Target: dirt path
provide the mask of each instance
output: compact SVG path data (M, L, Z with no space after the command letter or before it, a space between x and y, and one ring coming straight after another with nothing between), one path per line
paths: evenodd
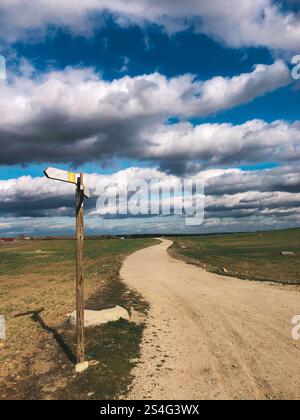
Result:
M164 239L161 244L136 252L126 259L121 272L121 276L127 284L142 293L151 305L149 321L143 340L141 360L134 373L136 377L129 398L145 399L300 399L300 343L293 340L291 336L291 319L300 312L300 300L299 289L271 284L243 281L211 274L199 268L174 259L168 255L167 250L172 242Z

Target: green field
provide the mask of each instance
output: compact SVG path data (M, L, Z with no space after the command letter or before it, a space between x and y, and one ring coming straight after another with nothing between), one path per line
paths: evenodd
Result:
M7 338L0 350L0 399L112 399L125 392L131 381L131 371L138 356L144 324L122 321L86 330L86 360L99 360L99 364L81 375L74 377L75 349L75 330L67 321L68 316L75 308L75 240L35 240L0 248L0 314L5 316L7 323ZM126 287L119 279L119 272L123 259L132 252L157 242L151 239L106 240L85 240L85 283L86 309L98 310L120 305L132 312L146 313L148 305L141 297Z
M243 279L280 282L286 284L300 284L300 229L292 229L279 231L239 234L179 237L170 238L175 242L170 251L177 256L185 258L188 262L199 264L204 267L209 271L216 273L223 274L236 277ZM294 256L284 256L280 255L282 251L295 252Z
M4 248L0 248L0 270L1 276L6 275L23 275L29 273L40 273L45 274L45 267L50 267L51 271L55 272L55 268L60 262L63 266L63 270L68 273L73 275L75 260L75 241L71 240L35 240ZM86 240L84 250L86 267L89 272L94 267L94 263L98 261L99 256L102 258L108 258L121 255L128 254L150 243L148 239L130 239L124 240L114 239L108 240Z

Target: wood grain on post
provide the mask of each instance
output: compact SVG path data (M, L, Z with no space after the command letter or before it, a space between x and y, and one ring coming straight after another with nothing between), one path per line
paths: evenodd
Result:
M84 283L83 260L84 229L83 214L84 189L83 182L83 174L80 174L80 178L78 178L76 197L76 256L77 260L76 275L76 309L77 331L77 363L84 362L85 354L84 331Z

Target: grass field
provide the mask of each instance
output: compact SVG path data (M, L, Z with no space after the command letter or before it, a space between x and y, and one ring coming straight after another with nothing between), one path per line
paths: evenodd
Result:
M66 322L67 315L75 309L75 242L71 240L39 241L38 240L7 248L0 248L0 314L5 316L7 323L7 338L0 350L0 399L50 399L54 398L73 399L96 399L115 398L126 390L131 380L131 370L138 355L143 326L141 322L130 322L122 321L87 330L86 335L87 360L97 360L101 363L79 376L74 376L75 330ZM155 243L155 240L146 239L120 240L87 240L85 244L86 278L86 308L97 310L111 307L119 304L135 314L139 320L138 314L147 312L147 305L138 295L127 289L119 279L119 270L124 257L137 250Z
M241 234L219 235L171 238L175 242L170 252L192 263L199 264L209 271L216 273L223 274L225 269L226 275L237 277L243 279L280 282L286 284L300 284L300 229L290 229L281 231ZM296 254L293 256L281 256L281 251L290 251Z

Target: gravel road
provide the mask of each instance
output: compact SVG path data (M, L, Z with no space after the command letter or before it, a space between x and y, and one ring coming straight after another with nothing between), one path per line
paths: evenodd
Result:
M211 274L200 268L172 258L167 251L172 242L168 240L162 240L161 244L136 252L126 259L121 270L121 276L128 285L140 292L151 305L147 327L143 338L140 361L134 371L135 379L129 398L140 399L300 399L300 342L292 340L291 331L291 319L300 312L300 299L299 288L265 283L245 281Z

